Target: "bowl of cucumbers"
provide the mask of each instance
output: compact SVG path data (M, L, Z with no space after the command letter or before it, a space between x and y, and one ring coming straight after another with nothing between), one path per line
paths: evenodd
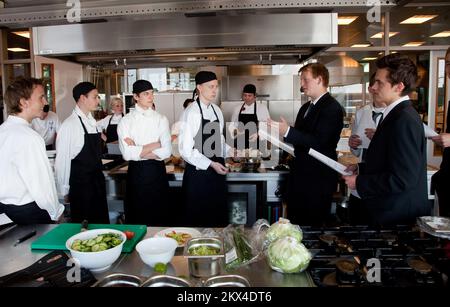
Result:
M81 232L69 238L66 242L66 247L70 252L73 258L79 261L81 267L95 271L103 271L110 267L119 257L122 251L122 247L126 240L126 235L121 231L110 229L95 229Z

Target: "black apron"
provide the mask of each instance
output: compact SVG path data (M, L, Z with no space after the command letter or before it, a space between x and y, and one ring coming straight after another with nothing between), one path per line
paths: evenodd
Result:
M259 123L257 115L257 104L255 100L254 105L254 113L252 114L242 114L242 110L243 111L245 107L245 102L242 106L240 110L238 118L238 122L242 122L245 125L250 122L254 122L258 130L258 123ZM247 149L251 147L255 149L259 149L259 139L258 139L250 144L250 131L247 129L245 129L245 145L244 149ZM237 137L235 140L235 148L242 149L237 147Z
M107 138L106 143L109 143L114 142L118 140L117 126L119 125L115 124L111 124L112 119L114 115L112 115L109 121L106 131L106 136ZM123 114L122 115L123 117Z
M183 192L186 203L186 224L190 226L201 227L221 227L228 225L227 193L226 176L218 174L213 168L209 167L205 170L198 170L192 165L187 162L183 178ZM203 154L203 147L207 139L213 135L213 131L220 131L220 123L217 115L212 105L216 120L214 121L205 120L203 114L198 98L197 103L200 110L202 121L201 126L195 137L195 147L199 152ZM217 126L211 133L205 133L205 125L213 123ZM218 162L224 165L224 158L219 156L207 157L215 162Z
M178 212L170 212L169 186L164 161L150 160L144 160L142 161L129 161L127 177L125 209L125 219L128 224L142 224L150 226L169 226L173 222L169 219L176 216Z
M39 207L35 201L24 205L12 205L4 204L0 202L0 214L4 213L15 223L19 225L38 224L49 224L54 223L51 219L47 211Z
M82 149L78 155L71 161L70 184L69 196L71 212L71 221L77 223L86 219L91 223L104 223L109 224L108 203L107 205L105 179L102 171L101 150L101 140L100 133L90 134L87 131L82 121L80 116L78 116L84 131L84 144Z

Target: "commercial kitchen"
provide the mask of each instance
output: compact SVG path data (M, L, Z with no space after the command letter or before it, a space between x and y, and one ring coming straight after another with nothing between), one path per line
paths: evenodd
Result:
M156 112L164 116L172 128L185 115L183 101L193 98L193 91L205 82L217 81L217 95L211 103L222 113L224 123L230 123L236 110L245 110L244 97L246 93L254 94L255 116L257 107L267 111L272 121L281 122L282 117L293 130L299 114L311 99L303 92L302 67L319 63L324 64L330 75L325 88L343 109L342 127L335 150L338 162L345 166L361 162L349 146L349 139L354 132L355 113L365 106L375 104L369 86L370 76L376 72L378 59L398 53L409 59L417 69L415 88L408 96L422 123L438 134L448 132L448 114L450 91L446 52L450 45L450 3L436 0L384 1L270 1L264 0L235 1L227 0L197 1L116 1L13 0L0 2L1 70L0 124L7 122L9 114L5 92L17 77L41 78L46 102L62 123L71 116L75 106L73 89L82 82L90 82L98 92L99 104L91 113L98 122L113 112L110 102L117 97L123 102L123 117L140 109L135 95L151 89ZM443 157L448 150L429 139L425 140L427 205L430 209L415 225L400 223L382 227L352 222L351 190L340 175L332 195L330 218L323 224L289 221L288 192L295 155L289 144L265 141L260 135L258 146L265 146L269 154L245 152L242 159L229 158L226 163L226 224L208 225L208 214L200 214L206 225L193 225L185 216L183 183L187 164L179 150L179 140L172 143L171 156L163 160L167 178L169 195L166 205L171 212L167 220L152 224L127 222L126 205L129 170L133 167L122 154L122 146L115 142L105 144L101 159L105 184L109 223L72 220L70 202L60 190L55 176L58 197L65 210L56 224L15 225L5 214L0 214L0 254L4 264L0 268L0 286L60 287L83 286L147 286L342 287L447 287L450 270L450 226L431 187L432 176L439 171ZM81 258L81 281L69 281L71 255L76 258L73 247L78 244L100 247L106 234L117 232L118 243L97 253L118 251L112 262L91 267ZM175 238L177 243L168 259L149 264L141 252L155 238L164 239ZM190 249L202 244L216 245L218 254L193 256ZM59 145L46 152L53 173ZM292 244L296 246L292 259L282 259L281 251ZM226 142L231 148L235 144L227 125L223 130ZM138 80L152 82L136 92ZM299 259L294 269L285 267L294 258ZM198 77L200 72L214 73L203 79Z

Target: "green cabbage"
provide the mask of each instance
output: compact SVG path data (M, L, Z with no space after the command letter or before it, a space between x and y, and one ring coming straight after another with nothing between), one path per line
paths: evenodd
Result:
M279 218L281 219L277 222L271 225L268 231L267 230L266 238L268 242L269 243L274 241L278 238L284 237L286 236L290 236L294 238L300 243L303 237L302 232L299 226L291 224L288 219Z
M304 271L308 267L309 263L312 258L311 254L306 247L295 238L287 236L287 237L280 238L271 243L268 248L267 255L268 262L272 269L284 273L295 273Z

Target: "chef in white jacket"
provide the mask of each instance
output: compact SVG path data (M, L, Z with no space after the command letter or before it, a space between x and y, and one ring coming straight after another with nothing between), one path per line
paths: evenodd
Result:
M160 226L166 226L170 224L175 212L172 208L169 193L169 188L164 159L171 157L171 140L169 122L165 116L160 114L153 109L153 86L148 80L138 80L133 85L133 96L136 101L135 109L123 117L118 126L119 147L124 159L129 162L127 176L125 207L125 218L127 223Z
M73 87L73 95L76 105L71 115L62 124L57 138L56 147L57 152L55 162L55 168L60 192L70 204L72 222L81 222L86 219L91 223L104 223L109 224L108 206L106 196L106 185L101 158L102 152L101 134L91 112L97 109L100 102L97 88L90 82L82 82Z
M43 110L38 118L33 119L31 124L33 129L39 133L43 138L46 146L46 150L51 150L55 149L56 136L60 126L60 122L58 117L56 113L49 110L49 104L45 105Z
M9 115L7 119L0 127L0 214L5 213L14 223L22 224L52 223L52 221L58 221L64 212L64 206L59 203L56 190L54 177L45 150L45 144L43 138L31 128L31 121L40 115L46 103L44 88L40 79L29 78L31 79L19 79L10 84L5 93L5 100Z
M186 209L185 224L198 227L219 227L228 225L227 202L227 192L226 175L229 171L225 166L224 157L234 155L234 150L226 144L223 134L224 124L223 114L218 106L213 103L218 93L218 81L215 73L208 71L199 71L195 77L198 98L183 112L182 123L179 138L179 150L182 157L187 163L183 177L183 193Z

